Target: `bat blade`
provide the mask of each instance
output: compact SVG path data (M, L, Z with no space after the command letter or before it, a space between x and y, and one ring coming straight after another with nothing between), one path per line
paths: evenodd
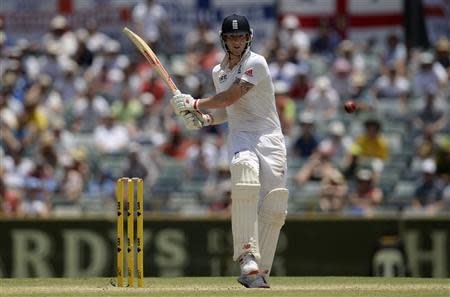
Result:
M147 43L138 35L126 27L122 31L133 43L139 50L147 60L150 64L154 66L160 76L164 81L174 95L179 94L180 92L168 73L156 55Z

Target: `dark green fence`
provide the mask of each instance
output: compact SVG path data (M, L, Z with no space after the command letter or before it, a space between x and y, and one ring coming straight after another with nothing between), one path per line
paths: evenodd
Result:
M297 275L302 276L325 275L349 275L362 276L377 275L435 277L449 277L450 259L450 218L400 218L396 217L358 218L333 217L291 218L287 221L280 238L273 270L273 275ZM114 276L116 259L115 248L115 219L98 219L0 220L0 277ZM182 219L174 217L147 217L145 223L145 276L189 276L232 275L238 273L238 267L232 260L231 226L228 219L212 219L198 218Z

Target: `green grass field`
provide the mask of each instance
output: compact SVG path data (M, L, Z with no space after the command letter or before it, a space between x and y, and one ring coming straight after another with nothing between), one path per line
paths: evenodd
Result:
M185 277L181 278L145 278L145 288L117 288L110 284L113 280L105 278L68 279L64 278L40 279L0 279L0 297L26 297L31 296L48 297L53 296L82 297L91 296L95 297L106 296L149 296L153 297L168 296L198 297L203 296L217 297L228 296L271 296L280 297L285 296L308 297L374 297L378 296L387 297L450 297L450 279L385 278L335 277L274 277L270 279L272 289L245 289L236 282L235 278L229 277L204 277L200 278Z

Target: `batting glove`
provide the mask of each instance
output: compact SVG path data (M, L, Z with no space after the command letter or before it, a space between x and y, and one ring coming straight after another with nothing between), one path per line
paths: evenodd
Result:
M183 118L186 128L190 130L196 130L201 128L207 126L211 125L212 121L212 117L208 114L204 114L198 111L191 111L183 114Z
M178 115L182 114L184 111L188 111L197 110L198 100L199 99L194 99L191 95L187 94L177 94L173 96L171 100L171 104L174 109L175 113Z

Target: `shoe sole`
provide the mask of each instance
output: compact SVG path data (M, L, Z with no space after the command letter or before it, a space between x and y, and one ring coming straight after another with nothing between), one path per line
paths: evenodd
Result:
M270 285L266 284L267 285L263 285L256 287L249 287L249 285L241 280L242 279L238 278L237 281L246 288L260 288L269 289L270 287Z

